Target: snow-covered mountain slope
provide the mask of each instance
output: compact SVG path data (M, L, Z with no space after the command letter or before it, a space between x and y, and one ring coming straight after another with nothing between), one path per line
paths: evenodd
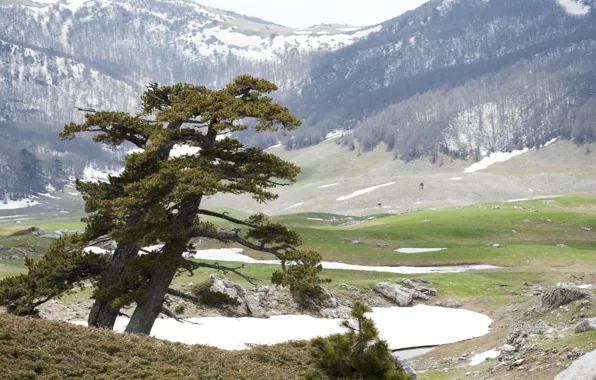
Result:
M518 145L535 146L557 136L574 137L578 142L593 141L596 136L593 121L596 115L595 103L596 13L593 2L588 0L431 0L419 8L382 24L382 30L348 47L314 60L309 84L301 92L301 111L307 118L305 126L314 126L314 132L300 131L295 141L306 141L309 135L320 134L320 129L356 128L355 136L369 150L382 140L401 157L408 159L440 149L465 155L477 149L510 149Z
M13 95L0 112L0 120L54 122L59 125L74 118L73 106L91 106L107 108L132 109L142 88L151 81L164 82L188 81L215 86L222 85L238 74L247 72L272 79L287 89L307 75L309 58L313 53L333 51L353 43L379 28L360 29L343 26L322 26L301 30L295 30L264 21L206 7L189 0L161 1L157 0L4 0L0 2L0 36L3 78L0 93Z
M579 144L596 140L596 11L592 0L431 0L419 8L376 26L359 29L344 25L320 25L300 30L200 5L199 0L0 0L0 94L4 100L0 105L0 121L33 126L42 123L55 133L63 124L83 117L74 106L135 111L138 97L147 83L191 82L220 87L239 74L249 74L270 79L281 87L275 97L304 119L303 128L286 137L265 134L258 137L242 134L244 141L263 146L275 145L281 137L287 147L301 147L323 142L330 132L352 130L341 138L345 146L369 150L384 142L394 156L409 160L428 154L436 158L439 151L462 157L473 157L484 151L501 151L541 145L555 137L574 138ZM12 139L49 152L56 148L32 135L32 140ZM80 170L90 165L101 169L101 159L96 156L78 164ZM11 147L13 153L4 154L7 162L15 162L16 147Z

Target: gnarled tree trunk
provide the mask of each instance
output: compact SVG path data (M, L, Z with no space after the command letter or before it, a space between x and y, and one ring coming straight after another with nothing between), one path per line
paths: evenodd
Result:
M182 256L190 240L190 237L185 236L174 241L165 243L162 253L166 259L153 269L147 285L142 295L137 301L137 305L125 332L133 333L149 334L154 324L162 309L165 296L168 289L178 270L178 261ZM176 222L182 228L188 230L194 225L194 220L198 213L202 195L185 200L181 204L180 210L176 217Z
M99 285L99 289L104 289L113 284L116 279L123 271L127 262L131 259L135 258L138 254L139 248L134 245L119 245L114 253L110 262L104 270L101 277ZM88 317L88 325L94 327L109 329L113 329L117 317L119 313L119 309L111 308L110 303L114 300L107 298L96 299Z

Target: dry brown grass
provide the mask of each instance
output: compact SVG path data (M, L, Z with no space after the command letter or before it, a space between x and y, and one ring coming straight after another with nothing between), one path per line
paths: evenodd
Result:
M160 340L145 336L116 333L109 331L77 326L66 323L25 318L18 318L5 314L0 315L0 379L168 379L247 379L300 379L304 373L312 370L307 342L295 342L267 347L258 347L244 351L227 351L205 346L192 346Z

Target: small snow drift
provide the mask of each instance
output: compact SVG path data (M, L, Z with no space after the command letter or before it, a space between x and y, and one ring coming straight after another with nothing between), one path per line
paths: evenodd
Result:
M565 10L567 14L577 16L581 16L586 15L590 12L591 8L590 6L584 4L582 0L557 0L560 6Z
M401 249L396 249L395 252L402 253L418 253L431 252L435 252L445 250L448 248L399 248Z
M471 366L475 366L481 364L488 359L492 359L496 358L500 355L500 351L496 350L490 350L473 356L469 364Z
M327 188L339 185L339 183L332 183L334 184L325 185L318 187L320 189Z
M361 190L356 191L349 195L341 197L338 198L337 201L342 201L350 199L364 194L369 193L380 188L392 185L393 185L397 182L392 182L380 185L379 185Z
M99 247L92 246L88 247L84 247L83 252L88 253L102 254L106 254L111 253L111 251L104 249L103 249Z
M287 209L291 209L302 205L306 202L301 202L296 204L295 204L286 208Z
M345 332L337 319L324 319L303 315L272 316L267 319L214 317L194 318L188 319L189 323L181 323L171 319L157 319L151 333L152 337L189 344L204 344L230 350L246 349L248 344L274 344L294 340L304 340L316 337ZM463 309L452 309L421 305L409 308L373 308L373 312L368 314L374 321L380 332L380 337L387 340L391 349L395 350L409 347L430 346L452 343L477 337L487 334L492 321L488 316ZM115 328L116 331L123 331L128 322L128 318L118 318ZM86 325L86 322L76 321L77 325Z
M92 166L86 166L83 172L83 180L90 182L107 182L110 175L115 176L119 175L122 171L122 169L119 171L111 170L103 171L105 170L100 170Z
M462 180L462 177L454 177L450 178L450 180L457 181Z
M509 153L507 152L498 152L492 153L481 160L473 164L464 171L466 173L470 173L486 169L495 163L499 162L503 162L507 161L512 158L520 155L529 151L528 147L521 150L515 150Z
M200 147L194 147L186 145L175 145L170 152L170 158L175 158L184 156L189 155L191 156L194 155L200 151Z

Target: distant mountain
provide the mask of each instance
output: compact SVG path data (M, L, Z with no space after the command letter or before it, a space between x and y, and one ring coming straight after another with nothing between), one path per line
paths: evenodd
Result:
M286 146L296 148L318 143L336 129L351 129L355 133L339 138L347 146L367 150L383 143L406 161L425 155L436 156L437 151L464 157L474 157L488 151L538 146L555 137L574 138L577 143L596 140L596 70L596 14L593 0L432 0L420 7L375 27L359 28L342 25L320 25L305 29L290 29L266 21L208 7L191 0L0 0L0 93L4 101L0 105L0 126L7 135L28 126L28 138L0 140L0 170L10 174L2 178L18 178L18 152L27 147L42 161L58 156L54 140L42 137L57 132L64 123L82 118L75 106L134 111L138 105L138 96L149 82L169 83L181 81L220 87L239 74L246 73L270 79L281 87L276 97L304 119L304 127L288 136L242 134L241 138L250 145L270 146L282 139ZM89 159L65 162L65 172L77 174L90 166L110 166L123 153L99 150ZM66 150L78 150L86 140L66 144ZM0 183L0 189L13 186Z
M15 124L26 125L42 134L55 133L67 122L81 119L82 115L75 107L136 111L139 97L147 83L195 82L215 87L224 85L237 75L247 73L271 79L283 88L276 96L283 98L300 90L297 85L309 76L310 63L316 53L336 50L363 38L376 29L329 25L296 30L261 20L203 6L191 0L0 0L0 91L3 101L0 105L0 125L6 134ZM44 161L58 155L47 139L31 136L17 146L0 141L0 163L17 162L19 149L28 148ZM92 158L98 166L106 165L111 155L107 152ZM76 173L81 173L90 160L83 159L71 169ZM3 176L4 184L0 182L0 189L11 188L14 181L8 181L9 176ZM13 163L12 177L19 176ZM278 137L268 136L275 143Z
M306 117L306 128L287 145L311 144L311 135L318 139L324 133L338 128L355 129L354 138L360 141L363 149L370 149L382 141L399 156L407 160L426 154L434 155L437 150L466 156L489 150L502 150L542 144L554 137L574 138L578 144L596 139L596 21L595 2L588 0L432 0L417 9L384 23L381 30L343 49L318 57L314 60L310 76L300 95L299 112Z

